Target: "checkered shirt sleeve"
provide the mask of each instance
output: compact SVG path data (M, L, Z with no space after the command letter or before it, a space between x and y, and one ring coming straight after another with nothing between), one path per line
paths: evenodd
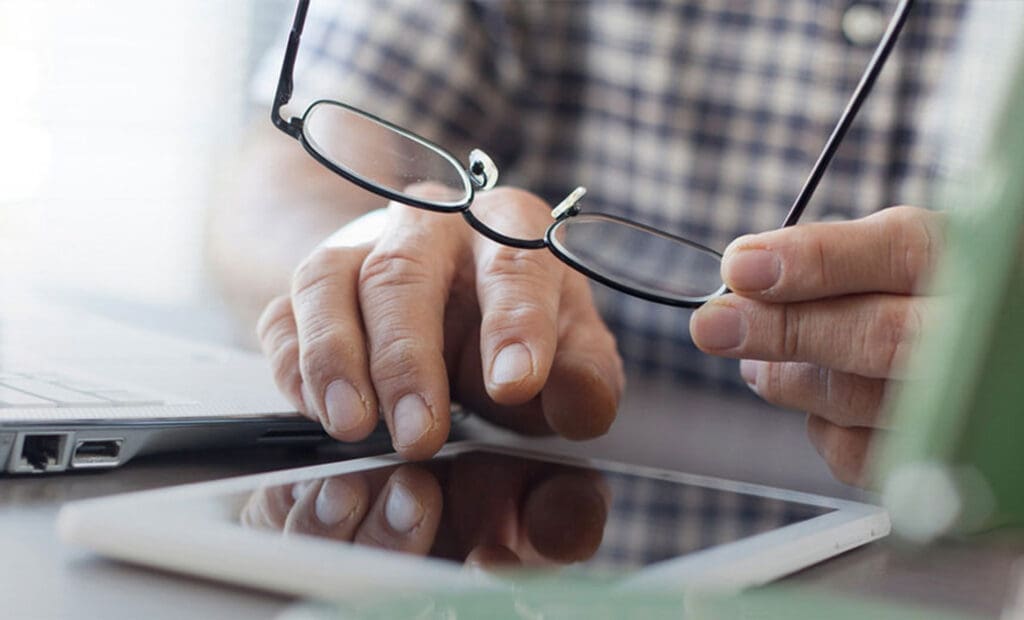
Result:
M433 140L465 160L469 149L485 144L501 144L516 125L512 99L507 93L516 79L514 68L505 60L513 55L495 50L503 45L484 22L489 16L473 3L403 0L319 0L311 3L295 70L295 90L289 109L300 112L317 99L335 99L360 107ZM270 105L280 69L283 43L267 55L255 79L253 98L262 105ZM497 147L492 154L496 159L510 149Z

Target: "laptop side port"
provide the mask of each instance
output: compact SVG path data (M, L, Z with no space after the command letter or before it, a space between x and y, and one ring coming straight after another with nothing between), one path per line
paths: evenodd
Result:
M70 464L72 468L88 468L113 467L119 464L123 438L115 439L94 439L77 441L72 455Z
M66 458L65 454L70 434L25 434L22 438L17 462L14 471L18 473L37 473L57 471L61 471L65 468Z

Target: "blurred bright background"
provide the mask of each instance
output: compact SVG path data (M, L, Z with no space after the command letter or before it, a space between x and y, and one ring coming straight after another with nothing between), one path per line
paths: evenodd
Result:
M287 26L292 4L281 0L32 0L0 0L0 118L5 119L0 135L0 277L19 282L45 282L48 289L162 307L196 306L211 296L202 269L203 215L215 192L216 175L254 114L249 97L249 80L262 55Z

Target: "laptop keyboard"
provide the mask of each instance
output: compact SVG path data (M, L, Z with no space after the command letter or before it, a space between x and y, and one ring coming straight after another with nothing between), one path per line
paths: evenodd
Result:
M0 409L16 408L103 407L153 405L165 404L164 399L133 389L51 372L29 373L0 372Z

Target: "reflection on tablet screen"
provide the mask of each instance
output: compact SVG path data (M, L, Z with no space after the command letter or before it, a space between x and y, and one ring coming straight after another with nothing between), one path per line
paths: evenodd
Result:
M413 463L260 489L246 499L239 518L245 527L282 531L287 535L307 535L488 566L552 567L581 562L588 570L621 572L769 531L832 511L827 508L630 474L571 466L520 457L476 451L422 463Z

